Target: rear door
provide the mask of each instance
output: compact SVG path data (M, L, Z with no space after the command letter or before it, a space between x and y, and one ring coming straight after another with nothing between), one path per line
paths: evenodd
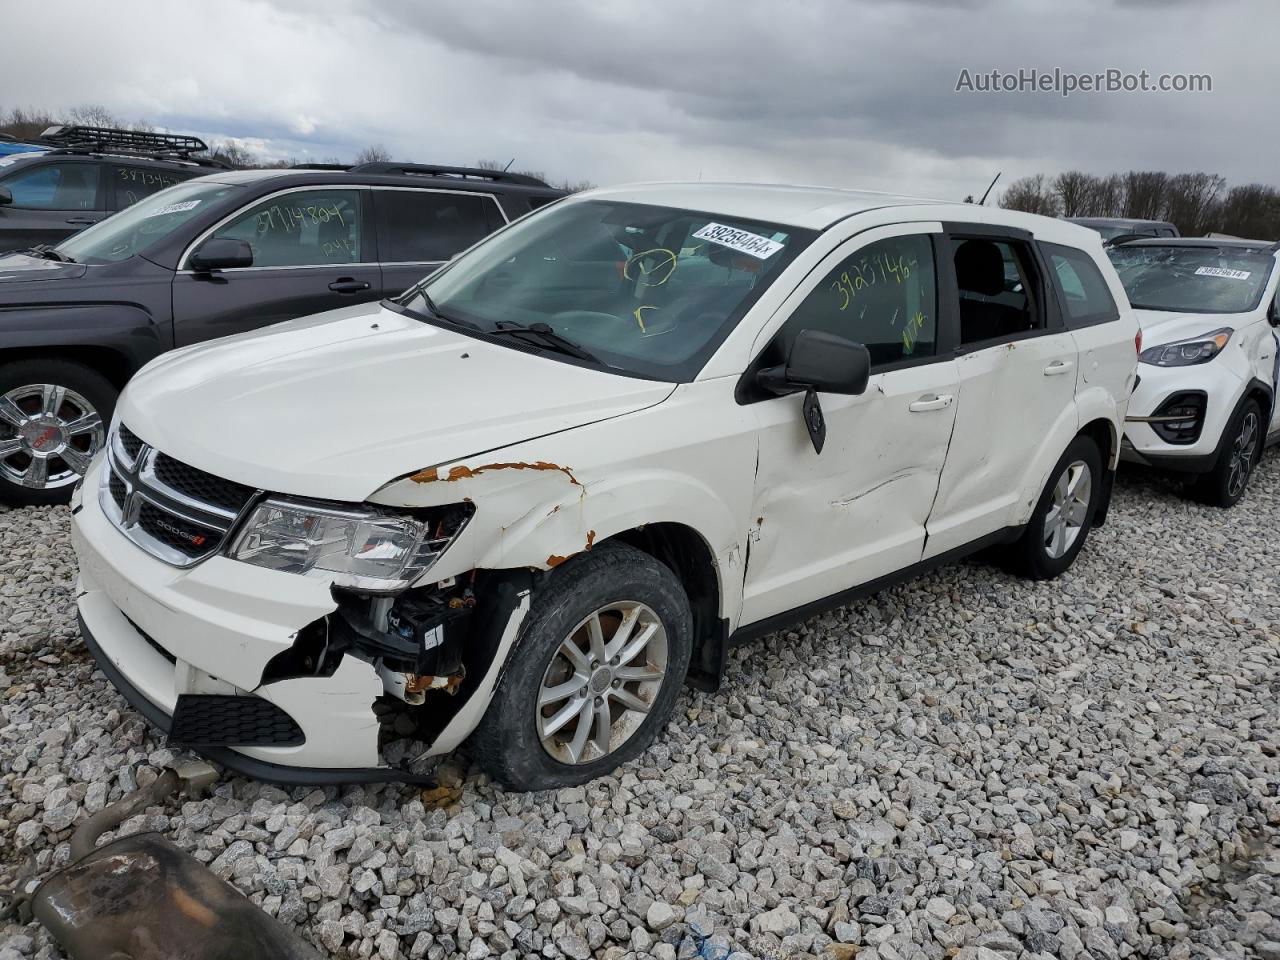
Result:
M106 164L107 207L112 212L124 209L155 193L191 178L195 174L153 166L114 162Z
M506 217L493 195L485 193L403 187L374 187L372 193L381 259L384 296L394 296L421 280L458 253L466 249L506 223Z
M382 283L365 187L299 187L253 202L198 238L184 254L173 284L175 344L179 346L225 336L348 305L380 299ZM254 253L253 266L201 274L186 266L193 249L210 236L247 240Z
M63 160L43 159L16 164L8 173L0 166L0 184L12 194L12 203L0 205L0 251L23 249L38 244L56 244L106 216L105 194L102 185L103 164L93 160L69 157Z
M1013 522L1027 479L1062 420L1076 421L1075 393L1078 357L1075 341L1064 324L1047 273L1029 233L1009 228L952 224L947 226L950 254L943 266L954 278L960 322L960 342L956 352L959 380L959 401L954 432L929 525L925 559L937 556L1002 530Z

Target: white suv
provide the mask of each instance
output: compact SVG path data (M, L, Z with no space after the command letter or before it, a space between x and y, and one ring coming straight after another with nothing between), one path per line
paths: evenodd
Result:
M1219 238L1133 240L1108 250L1144 332L1138 385L1130 402L1122 450L1123 458L1194 475L1194 491L1206 502L1227 508L1239 501L1267 441L1277 439L1280 417L1274 401L1278 372L1276 327L1280 322L1277 260L1280 244Z
M394 301L341 310L165 355L140 372L121 397L107 450L93 463L74 506L83 636L105 673L175 743L261 779L295 783L414 778L461 743L505 786L532 790L585 781L638 754L666 723L684 680L707 689L719 685L728 646L985 546L1001 544L1014 565L1036 579L1061 574L1105 515L1134 368L1137 327L1096 233L1061 221L1001 210L828 189L700 184L635 186L578 194L517 221Z

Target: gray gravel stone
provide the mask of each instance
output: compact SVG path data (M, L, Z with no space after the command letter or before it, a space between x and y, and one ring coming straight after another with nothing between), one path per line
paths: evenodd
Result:
M1026 583L978 562L949 567L731 652L725 687L716 695L685 693L669 730L635 762L586 786L526 796L505 794L455 761L440 776L463 791L455 806L438 809L414 789L392 786L285 790L229 776L205 799L176 801L131 819L125 830L158 829L329 955L414 958L553 957L802 956L867 960L1139 960L1280 959L1280 717L1274 703L1280 664L1280 596L1274 580L1274 532L1280 524L1280 459L1270 454L1256 472L1244 504L1226 514L1190 503L1166 480L1122 473L1111 513L1070 572L1050 583ZM16 851L0 869L0 888L28 852L42 875L63 861L73 824L157 775L172 754L94 668L78 637L65 509L0 510L0 849ZM62 952L37 925L0 924L0 959L62 960Z

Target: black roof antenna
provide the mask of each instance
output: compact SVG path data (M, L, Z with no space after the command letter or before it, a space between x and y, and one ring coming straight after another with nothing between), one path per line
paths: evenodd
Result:
M997 173L984 193L978 205L984 205L988 196L1001 175L1002 171Z

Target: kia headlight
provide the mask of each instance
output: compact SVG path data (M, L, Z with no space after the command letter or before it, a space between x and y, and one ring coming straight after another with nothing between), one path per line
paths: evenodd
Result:
M1210 361L1226 346L1233 332L1232 328L1223 328L1207 334L1188 339L1151 347L1142 351L1139 357L1140 362L1163 367L1183 366L1204 363Z
M368 592L393 592L407 587L435 563L464 527L473 509L469 503L426 511L410 516L370 509L274 499L259 504L248 518L232 549L232 558L277 571L329 578L336 584Z

